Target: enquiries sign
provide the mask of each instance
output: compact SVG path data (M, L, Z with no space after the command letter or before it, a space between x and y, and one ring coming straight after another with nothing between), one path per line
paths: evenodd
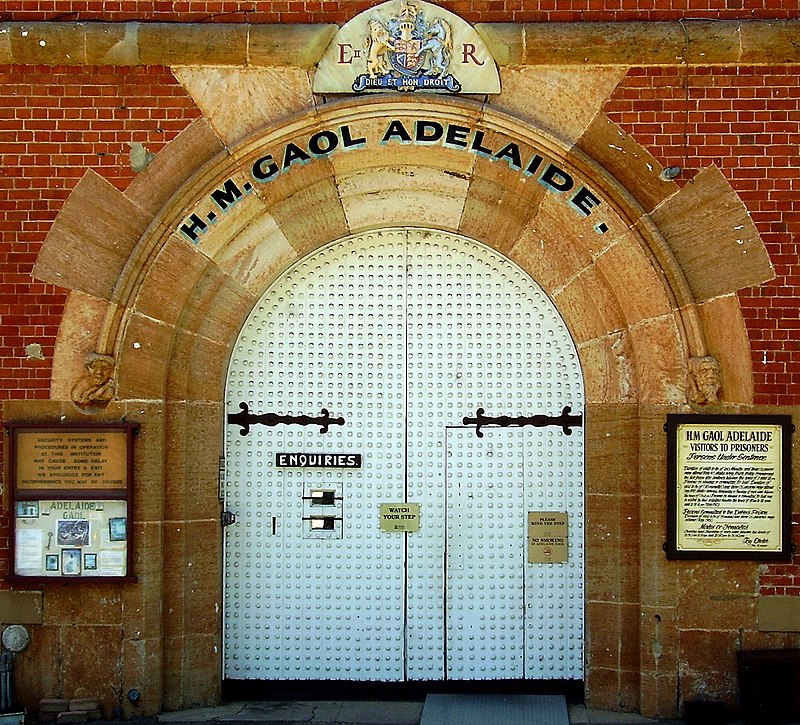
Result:
M668 557L676 559L788 559L791 554L791 418L787 416L750 416L722 415L717 416L669 415L666 427L668 435Z

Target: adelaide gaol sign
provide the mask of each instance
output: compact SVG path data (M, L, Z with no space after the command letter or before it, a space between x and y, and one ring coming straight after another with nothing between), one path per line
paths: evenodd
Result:
M668 414L665 430L668 436L668 491L667 502L668 524L666 550L669 559L722 559L789 560L792 554L791 527L791 437L793 426L790 416L744 415L686 415Z
M132 571L133 551L128 523L131 518L133 497L133 442L138 430L137 423L108 423L64 426L45 423L7 424L11 464L12 538L13 571L6 579L24 578L38 580L58 578L127 581L135 581Z
M499 76L496 64L481 37L471 26L454 14L429 3L410 0L391 0L362 13L342 27L324 53L315 75L312 92L324 94L379 92L477 93L484 94L500 92Z

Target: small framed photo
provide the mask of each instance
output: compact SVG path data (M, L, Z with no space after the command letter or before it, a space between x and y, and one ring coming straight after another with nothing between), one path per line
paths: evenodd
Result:
M109 519L109 537L111 542L127 541L127 517L114 517Z
M61 556L61 571L63 575L72 576L81 574L81 550L76 548L72 549L62 549Z
M16 514L17 518L39 518L39 501L18 501L16 504Z
M97 553L85 553L84 556L83 566L85 571L93 571L97 570Z
M48 572L58 572L60 569L59 562L59 558L58 554L47 554L45 557L45 570Z
M90 526L90 522L85 519L69 519L67 520L58 520L56 529L57 533L57 545L62 546L74 547L77 546L88 546L89 542Z

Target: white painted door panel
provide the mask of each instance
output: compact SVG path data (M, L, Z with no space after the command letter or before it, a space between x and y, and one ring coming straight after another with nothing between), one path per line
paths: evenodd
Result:
M584 508L583 457L575 454L583 449L584 427L572 428L569 437L556 427L525 429L525 511L555 511L568 513L569 562L561 564L525 564L525 677L531 679L583 679L584 596Z
M227 409L234 412L243 400L255 412L318 416L323 408L347 423L321 435L319 427L288 425L269 428L255 425L248 436L240 436L233 425L227 429L227 508L237 514L238 523L226 529L225 556L226 569L225 672L230 679L292 679L403 680L405 547L402 537L382 535L377 527L379 502L405 500L405 235L387 233L381 237L380 249L371 244L330 248L297 266L266 294L244 329L232 360ZM334 452L363 454L362 469L276 468L277 452ZM308 498L313 489L335 488L339 500L332 510L338 529L331 533L311 531L310 516L329 512L313 508Z
M447 633L446 662L448 679L521 679L524 674L524 610L523 599L525 556L525 543L523 475L524 443L522 432L493 429L484 431L484 438L478 438L473 429L453 428L447 430L447 486L446 625Z

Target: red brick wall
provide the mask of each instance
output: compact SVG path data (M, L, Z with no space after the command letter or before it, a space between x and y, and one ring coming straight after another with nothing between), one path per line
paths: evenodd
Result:
M200 22L308 23L342 23L377 3L366 0L339 2L335 0L254 0L250 1L178 0L121 0L115 2L100 2L96 0L17 0L13 9L0 13L0 20L96 20L119 21L134 20ZM538 22L675 20L688 17L718 19L788 18L797 16L797 8L785 0L636 0L456 0L440 4L470 22Z
M155 68L80 69L23 67L7 69L0 76L0 261L3 271L0 288L0 399L48 398L50 363L65 296L62 290L33 281L30 274L40 247L58 211L80 177L91 167L123 190L134 176L128 162L129 142L139 142L155 153L200 113L168 70ZM27 357L25 346L36 343L41 345L44 361Z
M17 68L0 75L0 257L4 273L0 286L0 398L47 397L53 345L64 297L57 289L31 281L30 272L40 245L62 203L86 168L93 168L123 190L134 176L128 164L128 142L139 141L154 153L199 113L168 70L148 68L89 69ZM800 327L800 267L797 241L800 229L800 71L789 68L673 69L633 69L604 110L664 164L683 166L682 184L710 163L718 164L745 202L769 250L778 278L758 289L743 291L740 296L753 348L756 403L770 405L797 405L800 401L800 344L795 338ZM45 361L26 356L25 345L40 343Z
M52 351L64 296L57 289L31 281L30 274L38 249L64 200L86 168L92 168L123 190L134 176L128 164L128 142L139 141L154 153L199 113L168 70L151 68L77 69L55 68L17 68L0 75L0 260L4 269L0 289L0 399L47 397ZM753 348L756 404L793 405L800 403L800 344L796 339L800 325L800 175L800 71L790 68L662 69L633 69L604 110L663 164L683 166L682 184L711 162L719 166L745 202L769 250L778 278L758 289L743 291L740 296ZM25 345L40 343L45 361L27 357Z
M738 68L702 69L635 69L627 76L604 111L666 166L680 165L684 170L678 183L686 184L698 171L712 163L720 167L746 205L766 245L777 276L775 280L756 289L743 290L739 296L751 342L756 404L790 406L800 404L800 197L800 71L796 68ZM800 515L794 513L792 529L796 552L791 563L762 566L759 578L759 593L766 595L800 595Z
M793 541L795 552L792 562L762 565L759 580L759 594L767 596L771 595L782 596L800 596L800 513L794 513L792 521Z
M800 401L800 261L798 245L800 234L800 70L796 68L751 68L682 69L678 68L634 69L622 83L604 111L666 166L680 165L684 170L678 182L685 183L709 163L719 166L747 206L769 252L778 278L757 289L742 291L739 295L752 345L756 404L770 405L798 405Z
M0 400L48 398L53 350L66 295L61 289L34 281L31 274L40 246L65 199L88 168L92 168L123 190L134 176L128 162L129 142L139 142L155 153L200 113L167 68L93 69L20 67L4 69L0 76L0 281ZM6 511L0 518L0 550L8 552ZM26 346L36 344L41 347L41 359L27 355ZM6 573L9 563L5 557L0 562L0 575ZM0 438L0 460L3 442Z

